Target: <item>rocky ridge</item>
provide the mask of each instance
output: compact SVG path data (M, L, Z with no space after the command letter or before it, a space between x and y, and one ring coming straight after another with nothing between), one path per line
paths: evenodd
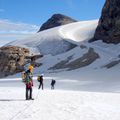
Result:
M59 26L68 24L73 22L77 22L77 21L67 16L60 14L54 14L51 18L46 21L40 28L38 32L48 29L53 28Z
M120 43L120 0L106 0L106 1L102 10L102 14L100 19L99 22L98 26L95 33L94 38L90 41L102 40L104 41L102 42L111 43L117 44Z

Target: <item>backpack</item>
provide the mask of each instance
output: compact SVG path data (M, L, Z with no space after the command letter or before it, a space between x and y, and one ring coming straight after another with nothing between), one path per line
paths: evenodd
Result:
M37 81L40 82L40 74L37 78Z
M26 77L26 72L25 71L21 73L22 81L23 82L25 83Z
M31 78L29 70L22 72L22 82L27 83L29 83L32 78Z
M43 83L43 76L41 75L37 77L37 81L41 83Z

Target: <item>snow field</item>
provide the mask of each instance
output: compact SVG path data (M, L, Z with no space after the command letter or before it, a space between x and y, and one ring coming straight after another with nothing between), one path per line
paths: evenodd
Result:
M53 90L43 90L45 91L40 90L38 91L35 87L33 93L35 100L33 101L24 101L24 88L20 88L14 87L16 88L8 88L7 90L4 88L0 88L0 97L1 95L0 102L0 107L1 105L0 111L0 115L1 113L0 119L7 120L48 120L46 119L53 120L103 120L107 120L105 119L114 120L119 120L120 114L120 95L118 94L107 93L87 92L63 91L65 90L58 91L60 90L51 91ZM4 95L2 91L4 91ZM5 99L6 97L7 95L7 99ZM16 93L17 90L17 95Z

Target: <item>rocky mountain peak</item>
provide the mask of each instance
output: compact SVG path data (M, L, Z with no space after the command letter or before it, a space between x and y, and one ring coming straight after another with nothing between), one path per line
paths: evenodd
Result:
M114 44L120 43L120 0L106 0L106 1L102 10L102 14L98 24L98 26L95 33L94 37L92 41L101 40L102 40L107 43L116 43Z
M62 14L54 14L51 18L46 21L48 22L46 22L41 26L39 31L38 32L48 29L59 26L71 23L73 22L77 22L77 21L69 17Z

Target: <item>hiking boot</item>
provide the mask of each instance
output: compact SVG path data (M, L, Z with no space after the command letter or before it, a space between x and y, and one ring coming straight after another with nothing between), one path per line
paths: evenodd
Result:
M34 98L30 98L30 100L34 100Z

